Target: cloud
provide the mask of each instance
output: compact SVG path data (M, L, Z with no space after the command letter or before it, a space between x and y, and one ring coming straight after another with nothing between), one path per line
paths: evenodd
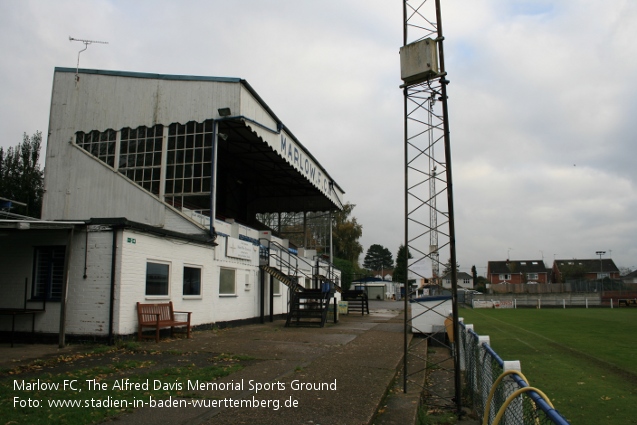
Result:
M618 266L637 266L635 203L637 172L634 166L637 98L637 3L628 0L573 2L549 0L466 0L442 3L449 100L458 260L464 272L475 264L482 273L488 260L544 258L549 266L553 256L595 258L595 250L611 251ZM19 144L23 132L47 131L53 67L75 67L81 43L67 41L69 36L110 42L106 45L91 45L81 55L80 67L171 74L241 77L247 80L282 120L346 191L346 200L357 205L353 213L363 226L363 245L382 244L395 255L404 236L403 106L398 51L402 43L402 5L386 1L328 0L313 2L282 0L228 2L195 0L172 1L70 0L27 0L18 2L0 2L0 50L3 55L0 73L2 83L0 145L5 147Z

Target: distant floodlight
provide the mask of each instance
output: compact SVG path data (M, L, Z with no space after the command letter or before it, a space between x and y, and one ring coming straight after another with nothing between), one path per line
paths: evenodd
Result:
M222 117L226 117L231 115L231 109L227 107L223 108L219 108L218 111L219 115Z

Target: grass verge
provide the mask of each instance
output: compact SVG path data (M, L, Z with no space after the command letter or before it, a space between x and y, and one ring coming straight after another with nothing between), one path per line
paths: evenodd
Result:
M571 422L578 425L608 423L637 424L632 406L637 405L637 365L634 361L634 354L637 350L637 309L519 309L515 310L463 309L461 313L466 324L474 324L476 334L490 336L490 346L505 360L520 360L523 374L529 379L531 385L540 389L547 394L559 412Z
M59 357L45 361L37 360L26 365L3 371L0 375L0 416L2 424L67 424L76 425L96 423L148 404L150 399L159 400L203 397L202 393L188 389L187 381L209 382L231 374L243 368L243 364L252 358L227 354L211 355L165 351L143 352L137 347L127 347L115 348L97 347L86 353Z

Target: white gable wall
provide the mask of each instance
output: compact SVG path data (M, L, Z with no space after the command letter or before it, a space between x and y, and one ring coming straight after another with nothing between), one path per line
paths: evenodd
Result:
M75 73L56 71L54 77L45 172L45 189L42 217L49 220L62 219L87 219L93 217L125 217L129 220L156 226L164 226L168 229L185 233L196 233L202 230L175 211L164 205L160 199L101 162L74 144L76 132L103 131L109 129L119 130L126 127L152 126L159 123L167 126L173 122L186 123L193 120L199 122L212 118L218 118L217 108L230 107L235 111L239 111L239 80L232 82L222 82L207 80L170 80L146 78L137 78L125 73L118 75L81 74L79 83L75 84Z

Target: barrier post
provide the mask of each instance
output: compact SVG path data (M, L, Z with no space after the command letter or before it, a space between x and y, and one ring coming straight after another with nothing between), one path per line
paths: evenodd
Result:
M486 405L486 401L490 387L493 383L494 379L492 375L492 369L490 365L485 366L485 363L490 362L490 357L485 354L484 344L489 345L490 343L490 337L479 335L478 338L478 358L476 362L476 370L477 374L474 391L479 394L481 411L484 412Z
M509 405L505 413L505 423L510 424L519 423L520 418L524 418L523 407L523 401L522 397L516 397ZM505 377L503 381L504 387L504 400L506 400L516 389L515 381L511 375ZM504 361L504 371L515 370L513 371L521 372L521 365L519 361ZM497 415L497 412L493 413Z

